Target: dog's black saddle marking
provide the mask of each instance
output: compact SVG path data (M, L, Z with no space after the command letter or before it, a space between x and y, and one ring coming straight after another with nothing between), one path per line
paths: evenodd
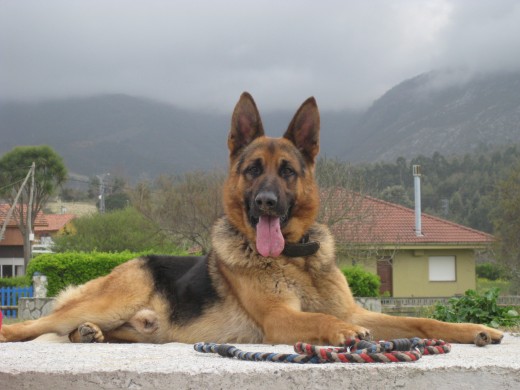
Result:
M161 256L151 255L145 257L145 266L150 272L154 280L155 287L167 300L171 308L171 318L172 322L180 324L185 324L191 320L196 318L203 314L204 308L218 299L218 295L212 284L208 269L208 260L206 256L202 257L193 257Z

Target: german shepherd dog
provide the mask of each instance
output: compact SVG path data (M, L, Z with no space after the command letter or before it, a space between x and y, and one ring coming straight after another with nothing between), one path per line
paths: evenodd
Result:
M448 342L472 343L477 339L498 344L503 336L502 332L482 325L445 323L430 319L394 317L368 311L356 305L345 278L336 265L334 241L327 227L316 222L319 205L319 194L314 175L314 168L319 149L319 112L314 98L307 99L299 108L282 138L266 137L256 104L248 93L243 92L233 112L228 140L230 159L229 173L223 192L225 215L216 222L212 234L212 251L205 257L146 256L131 260L117 267L109 274L77 287L69 287L58 296L52 314L35 320L4 326L0 334L0 341L17 341L30 340L47 333L67 334L72 342L136 342L153 343L210 341L221 343L278 343L289 344L299 341L338 346L350 337L385 339L418 337L443 339Z

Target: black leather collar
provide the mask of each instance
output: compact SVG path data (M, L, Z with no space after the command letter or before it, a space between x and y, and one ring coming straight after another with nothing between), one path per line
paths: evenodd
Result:
M284 256L291 257L304 257L314 255L318 251L320 247L320 243L317 241L310 242L308 233L302 237L299 243L291 244L286 242L284 249L282 253Z

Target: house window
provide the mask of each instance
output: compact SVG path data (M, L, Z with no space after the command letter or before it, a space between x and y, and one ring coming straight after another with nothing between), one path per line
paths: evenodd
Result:
M9 264L10 265L4 265L1 265L1 269L0 276L3 278L13 277L13 266Z
M455 256L433 256L429 258L429 281L456 281L456 267Z
M24 275L24 258L0 258L0 277L5 278L7 277L20 276Z

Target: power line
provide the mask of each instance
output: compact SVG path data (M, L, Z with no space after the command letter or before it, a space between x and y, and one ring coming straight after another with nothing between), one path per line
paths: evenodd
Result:
M17 184L22 182L26 179L21 179L17 181L6 185L2 187L0 187L0 191L5 189L9 187L13 187Z

